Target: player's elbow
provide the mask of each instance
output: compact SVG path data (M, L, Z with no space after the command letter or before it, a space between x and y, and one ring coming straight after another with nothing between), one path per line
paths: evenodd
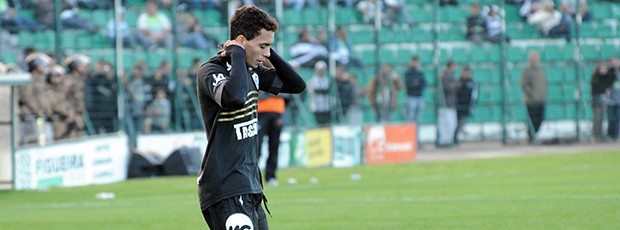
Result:
M246 98L238 95L227 95L224 97L222 97L222 107L229 109L234 110L240 109L244 107L246 102Z

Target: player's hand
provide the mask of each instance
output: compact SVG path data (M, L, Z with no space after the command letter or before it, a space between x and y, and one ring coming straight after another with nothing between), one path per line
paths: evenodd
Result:
M236 46L243 48L241 49L246 49L241 41L242 40L238 38L238 39L233 40L229 40L225 42L223 46L224 52L221 53L221 55L222 57L229 56L229 55L226 50L227 50L228 47L233 45Z

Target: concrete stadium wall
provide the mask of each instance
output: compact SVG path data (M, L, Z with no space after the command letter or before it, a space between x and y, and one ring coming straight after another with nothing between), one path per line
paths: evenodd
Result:
M11 105L10 101L11 97L11 90L10 86L0 86L0 109L0 131L0 190L12 189L12 175L13 167L12 163L13 161L12 157L11 142L10 144L11 127L10 123L11 119Z

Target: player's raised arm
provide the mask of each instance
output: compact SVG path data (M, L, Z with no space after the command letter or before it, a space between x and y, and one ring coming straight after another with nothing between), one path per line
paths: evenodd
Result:
M283 83L282 88L280 91L282 93L293 93L297 94L302 92L306 88L306 84L298 73L294 70L292 66L285 61L271 48L270 53L269 60L275 69L277 76L281 79Z

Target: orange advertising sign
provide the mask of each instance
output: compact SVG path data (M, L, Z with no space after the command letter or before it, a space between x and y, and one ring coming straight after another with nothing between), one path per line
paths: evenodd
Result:
M367 136L366 137L366 144L365 148L366 152L366 164L373 164L389 163L402 162L409 162L415 160L416 146L416 131L415 124L404 124L400 125L387 125L369 126L365 127Z

